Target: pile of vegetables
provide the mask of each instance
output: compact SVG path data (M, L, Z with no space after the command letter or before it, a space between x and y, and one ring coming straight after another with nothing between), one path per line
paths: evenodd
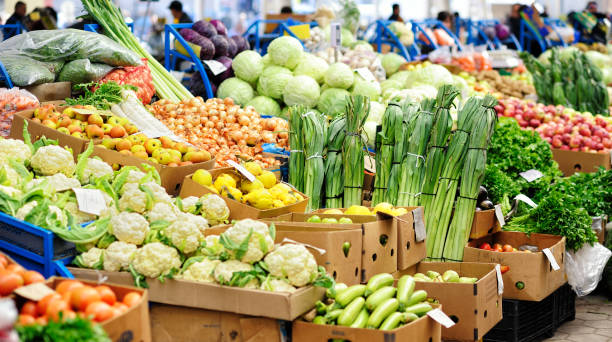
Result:
M435 271L427 271L425 274L421 273L414 273L413 277L415 281L428 282L433 282L456 283L476 283L478 280L478 278L470 277L461 277L456 271L452 270L447 270L441 275Z
M381 59L377 53L375 53L371 45L362 43L360 43L355 45L352 49L346 48L342 48L338 53L338 61L349 65L352 69L367 68L375 77L380 83L386 79L384 64L381 63L385 60L386 53ZM324 48L314 53L315 56L322 58L331 65L336 61L335 49L331 48ZM404 64L406 60L400 57Z
M20 287L35 283L40 283L45 281L44 277L39 272L31 270L27 270L18 264L10 262L7 257L0 253L0 298L2 297L9 296L12 292Z
M13 114L17 112L33 108L35 108L39 103L38 99L32 94L23 89L15 88L10 89L4 88L0 88L0 135L5 137L9 135L12 122Z
M392 330L415 321L426 315L429 311L433 309L427 298L427 292L423 290L414 290L416 278L409 275L402 276L397 283L397 287L394 286L394 277L386 272L372 276L366 285L354 285L349 287L341 283L336 284L333 289L327 291L325 302L317 301L315 309L301 318L315 324L323 324L383 330Z
M489 91L500 93L504 96L515 97L521 99L530 94L536 94L533 85L518 79L514 79L509 76L503 76L499 74L499 72L492 70L487 71L473 72L469 75L471 75L481 82L486 82L491 87ZM461 73L460 76L467 77L468 73Z

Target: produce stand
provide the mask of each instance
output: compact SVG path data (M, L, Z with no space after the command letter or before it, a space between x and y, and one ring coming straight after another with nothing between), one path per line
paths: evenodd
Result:
M441 29L445 31L453 40L458 50L462 52L463 48L459 40L455 34L439 21L435 19L426 19L424 20L411 20L412 25L415 36L415 42L426 47L431 50L435 50L439 48L439 46L436 41L425 29ZM428 41L428 43L420 38L421 33Z
M242 35L248 40L254 50L262 54L267 51L267 47L272 40L283 35L289 35L299 40L299 38L291 31L290 26L287 20L271 19L257 19L248 27ZM268 33L266 32L262 32L263 27L272 24L277 25L273 32ZM291 19L291 25L295 25L306 24ZM311 27L316 26L316 22L308 23Z
M396 34L392 32L389 26L392 22L387 20L377 20L369 25L361 34L362 39L366 37L373 28L374 30L374 36L368 41L372 44L376 45L377 51L381 54L384 45L388 45L391 49L390 52L395 52L401 55L408 61L410 61L418 58L420 54L419 48L414 44L407 47L402 44Z
M556 28L558 26L567 26L562 20L548 20L545 18L544 22L553 29L553 31L559 40L552 40L542 36L534 27L534 24L523 19L521 19L519 41L524 50L531 52L531 46L533 42L536 42L539 46L542 52L548 49L556 46L567 47L567 44Z
M468 28L468 42L473 43L479 46L478 42L487 41L487 44L491 50L501 49L503 44L507 46L511 44L513 45L514 49L520 52L523 50L517 39L514 34L510 33L508 37L504 40L500 40L496 35L491 39L485 34L484 29L486 27L494 27L500 24L499 20L494 19L488 20L473 20L467 19L468 27L472 27L474 30ZM473 34L475 30L477 34Z

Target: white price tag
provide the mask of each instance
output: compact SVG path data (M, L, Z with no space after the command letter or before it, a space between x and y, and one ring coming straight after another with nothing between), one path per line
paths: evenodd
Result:
M506 224L505 221L504 216L501 209L501 205L497 204L494 208L495 208L495 215L500 224L501 228L502 227Z
M449 328L455 325L455 322L448 317L444 312L439 309L433 309L428 312L427 315L442 325L447 328Z
M375 82L377 81L375 77L371 71L367 68L363 67L365 68L360 68L356 69L356 72L365 80L369 82Z
M222 63L215 60L204 60L203 63L207 65L215 76L227 70L227 67L223 64Z
M341 28L340 23L335 22L330 24L330 39L331 47L340 47L342 42L341 32Z
M527 204L533 208L537 208L537 204L530 199L530 198L523 194L520 194L515 197L515 199L516 199L523 202Z
M557 262L554 256L548 247L541 250L546 256L551 264L552 269L555 270L555 271L560 269L560 267Z
M499 295L502 295L504 290L504 284L500 266L499 264L496 264L495 268L497 276L498 292Z
M231 160L228 160L227 163L238 171L250 181L252 182L255 181L256 177L245 168L241 165Z
M97 189L91 189L73 188L77 201L79 210L86 213L96 215L100 215L102 211L107 208L106 202L103 195L101 191Z
M425 240L426 238L426 231L423 218L424 214L423 211L423 207L418 207L412 211L413 213L413 218L416 240L417 242L421 242Z
M532 182L544 176L539 170L532 169L527 171L519 173L520 176L524 178L527 182Z

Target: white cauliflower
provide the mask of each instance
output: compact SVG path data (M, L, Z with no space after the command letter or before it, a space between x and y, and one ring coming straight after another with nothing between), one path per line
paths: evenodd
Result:
M22 195L22 192L18 189L14 188L10 186L6 186L0 185L0 191L4 192L4 193L13 198L16 198Z
M142 178L146 176L146 174L139 170L132 170L130 169L127 173L126 179L125 182L119 192L119 194L123 194L126 190L126 186L129 184L139 184L139 182Z
M229 218L230 211L225 202L220 196L213 194L206 194L199 199L202 204L201 215L206 218L211 226L223 223Z
M64 211L56 206L51 205L47 208L49 208L49 214L56 214L56 219L60 222L62 226L67 226L68 222L67 216L66 215Z
M78 204L75 202L69 201L64 205L64 209L72 215L76 223L78 224L95 220L96 216L94 215L83 212L78 209Z
M11 139L0 139L0 159L5 160L12 158L17 161L23 161L29 159L32 155L30 147L26 145L23 141L19 140Z
M161 202L171 204L175 203L174 202L171 196L167 194L165 188L158 184L152 181L150 182L144 183L143 186L147 187L153 194L153 198L154 202L158 203Z
M119 207L121 211L125 211L129 209L135 212L140 213L144 213L146 209L147 196L145 192L141 191L137 183L127 183L123 188L124 192L119 201Z
M42 177L37 179L33 179L32 181L28 183L27 188L30 189L38 185L44 181L47 180L52 187L56 191L61 191L73 188L81 188L81 183L76 178L68 177L62 173L58 173L50 176Z
M102 249L97 248L93 247L86 252L81 254L79 260L82 266L86 267L87 268L94 268L96 263L100 262L100 261L102 257L102 261L104 257L104 250Z
M196 215L188 213L179 213L177 217L179 217L177 219L181 221L189 222L195 225L202 231L203 231L209 227L208 225L208 221L204 218L198 215Z
M203 250L204 254L211 256L220 256L225 250L224 246L219 242L219 236L217 235L209 235L205 237L205 249Z
M6 175L5 185L14 186L20 186L22 182L22 180L19 174L16 170L7 163L8 164L1 164L5 161L4 160L0 160L0 166L4 171Z
M154 242L137 249L133 256L132 265L137 272L147 277L154 278L168 274L173 269L179 269L182 263L177 250L173 248L158 242Z
M62 173L69 177L73 175L76 167L72 153L61 147L56 145L42 146L36 151L30 160L30 165L36 173L47 176L53 175L57 173Z
M297 289L285 280L268 277L261 285L260 288L263 290L275 292L289 292L291 293L296 291Z
M235 249L228 250L234 258L244 262L252 264L262 259L268 252L274 248L274 239L271 237L268 225L262 222L250 219L245 219L237 222L223 233L221 240L225 247L229 248L228 244L223 242L224 239L228 239L234 246L238 246L250 235L247 252L243 254Z
M137 249L137 246L133 244L120 241L115 241L110 244L107 248L105 252L105 256L103 264L104 271L116 271L127 270L134 253Z
M194 196L190 196L183 199L181 199L182 205L182 211L188 213L197 214L196 209L197 205L199 202L199 198Z
M253 270L253 266L249 264L241 262L237 260L227 260L217 265L214 271L214 277L220 284L228 285L232 277L234 272L249 271ZM248 288L259 288L259 282L257 278L253 278L243 287Z
M211 283L216 281L213 275L215 268L222 262L218 260L211 260L205 257L202 261L193 263L179 276L176 278L201 282L207 282Z
M38 205L38 201L32 201L27 203L17 210L15 217L20 220L25 220L25 218L32 209Z
M278 247L267 255L264 260L271 275L282 279L287 278L290 284L297 287L305 286L310 283L316 278L318 266L314 257L303 245L295 244L287 244Z
M196 251L204 237L198 227L194 223L187 221L176 221L163 230L163 234L170 239L171 243L178 249L185 254L189 254Z
M88 158L86 167L83 171L83 183L89 183L92 179L89 178L98 178L102 177L106 175L113 175L113 170L111 166L104 162L98 159L94 158Z
M38 205L38 201L32 201L27 203L17 210L15 217L21 220L25 220L26 216ZM58 220L62 226L66 226L68 222L67 216L64 211L56 206L50 205L48 207L49 211L49 215L54 214L56 215L56 220Z
M174 207L174 205L161 202L154 204L150 211L145 215L150 223L157 221L162 220L169 222L173 222L177 220L177 208Z
M117 215L112 216L110 222L112 233L121 241L138 245L142 244L149 229L149 224L143 216L137 213L122 212Z

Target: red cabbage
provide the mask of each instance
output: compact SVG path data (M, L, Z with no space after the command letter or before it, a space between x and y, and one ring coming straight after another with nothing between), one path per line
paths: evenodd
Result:
M227 30L224 24L219 20L214 19L210 21L210 24L212 24L216 30L219 35L227 35Z
M251 49L250 48L250 46L247 40L247 39L242 36L236 35L235 35L230 38L236 43L237 47L237 50L236 54L237 54L243 51Z
M195 31L191 29L185 28L184 29L180 29L179 34L188 42L195 43L194 40L199 39L197 38L202 36Z
M232 67L232 59L226 56L222 56L216 59L216 60L224 65L227 69L227 70L215 76L215 83L219 84L224 80L228 78L233 77L234 75Z
M216 57L225 56L229 56L228 49L229 49L229 45L226 37L225 37L221 35L217 35L213 37L212 36L211 40L214 45L215 49L215 53L214 55L216 59Z
M227 38L228 46L228 55L231 59L232 58L236 55L238 49L236 44L234 40L232 39Z
M497 36L500 40L504 40L507 39L510 35L510 31L508 26L500 23L495 26L496 34L497 32Z
M218 34L214 26L209 22L205 20L198 20L200 21L196 21L191 28L201 35L205 37L210 38Z
M200 55L200 59L205 60L209 60L213 58L215 54L215 47L212 41L206 37L200 36L195 40L194 39L193 43L199 45L201 48Z
M195 96L200 96L207 99L206 93L206 89L203 81L199 72L195 72L189 80L187 87L190 92ZM216 93L216 89L217 89L216 85L211 83L212 93L213 91L213 97Z

